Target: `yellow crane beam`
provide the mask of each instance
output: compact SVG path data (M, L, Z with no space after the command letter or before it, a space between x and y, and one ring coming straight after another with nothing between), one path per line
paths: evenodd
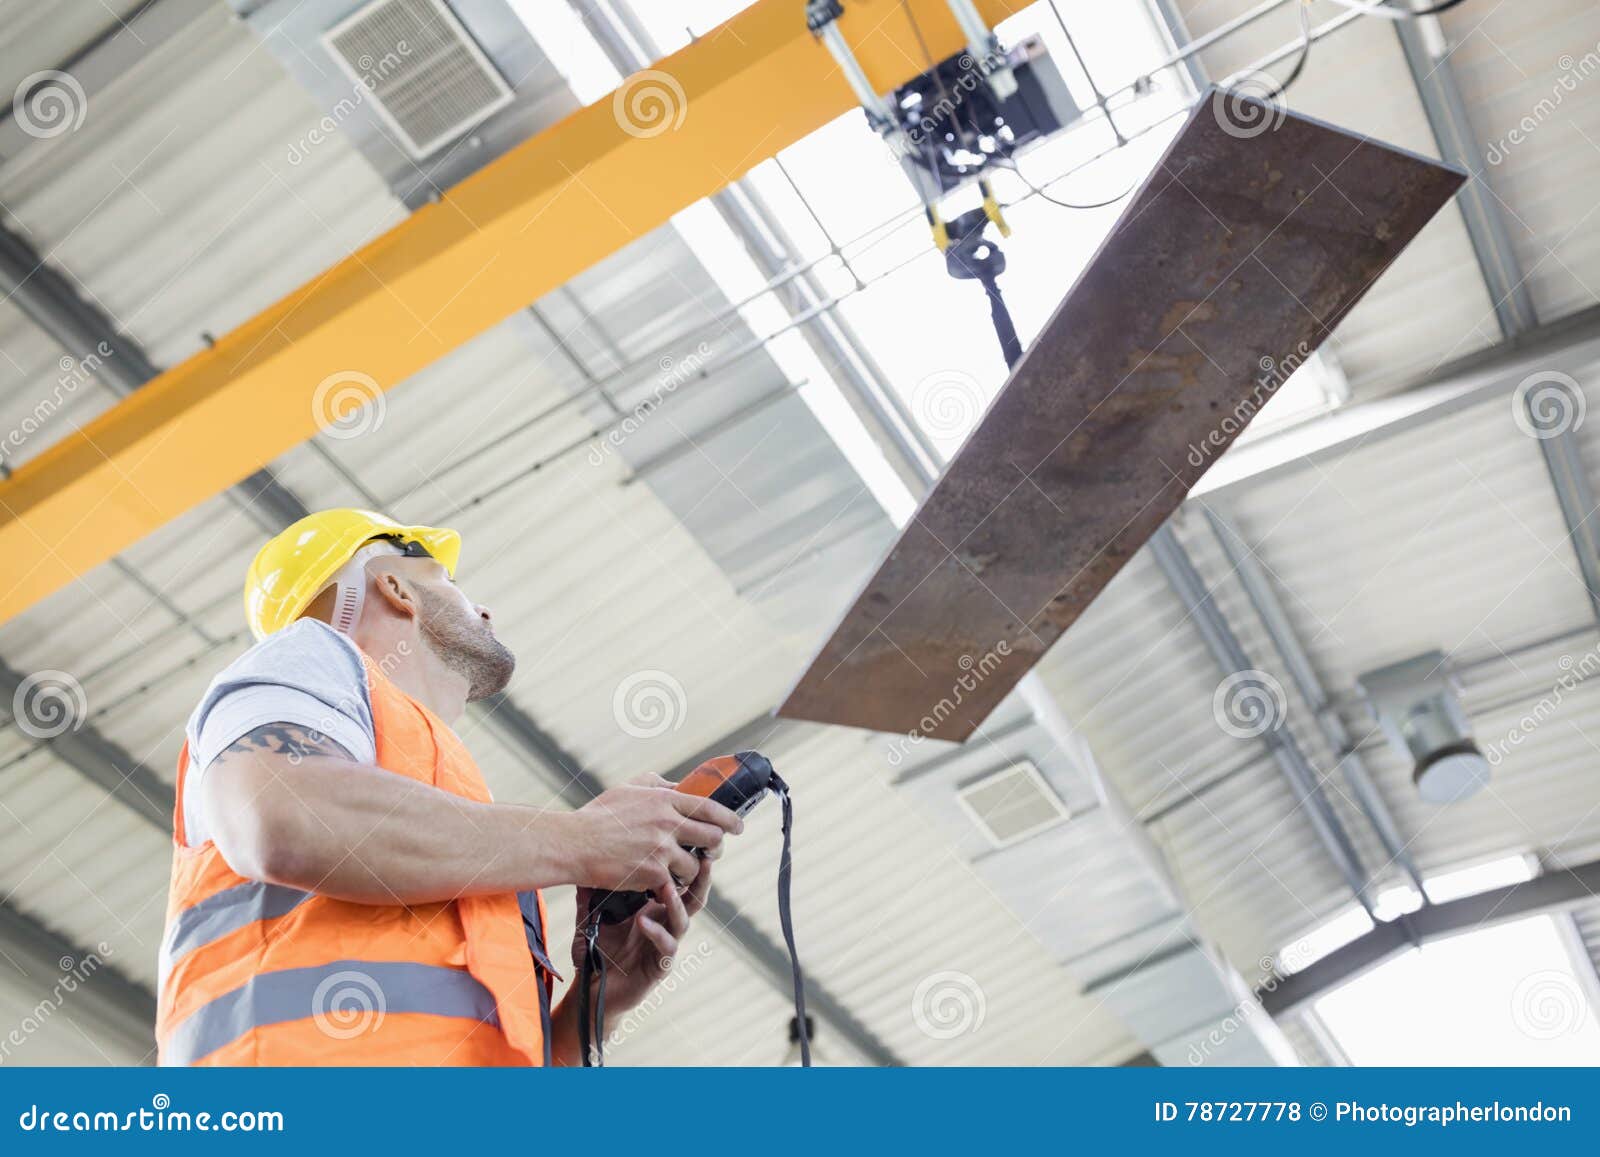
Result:
M629 84L529 139L203 351L166 372L22 466L0 486L0 556L11 560L0 582L0 621L8 620L210 496L214 496L317 432L314 392L331 374L355 372L387 390L532 302L853 107L856 100L829 53L806 29L799 0L760 0L718 29L655 65L683 90L664 130L648 135L626 113ZM960 51L963 41L944 0L849 0L839 25L876 90L886 93L926 69L922 39L936 60ZM979 0L978 8L992 25L1026 6L1026 0Z

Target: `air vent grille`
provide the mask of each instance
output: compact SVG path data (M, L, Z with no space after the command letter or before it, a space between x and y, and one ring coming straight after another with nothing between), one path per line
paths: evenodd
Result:
M343 70L367 92L363 96L414 160L422 160L510 102L514 95L504 79L442 0L374 0L322 35L324 44Z
M1070 818L1069 810L1031 761L1022 760L962 785L957 789L957 798L989 840L997 847L1004 847L1018 842Z

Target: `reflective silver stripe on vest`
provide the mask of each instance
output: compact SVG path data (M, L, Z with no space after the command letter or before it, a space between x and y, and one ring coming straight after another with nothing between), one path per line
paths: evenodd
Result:
M191 1065L254 1028L314 1017L334 1048L338 1042L380 1031L383 1017L390 1014L419 1013L472 1020L499 1027L493 994L466 971L418 963L341 960L322 965L263 973L197 1009L178 1025L161 1053L161 1065Z
M311 893L291 888L255 882L246 882L215 894L178 914L169 930L161 948L158 975L163 986L173 966L187 954L252 923L284 916L311 897Z

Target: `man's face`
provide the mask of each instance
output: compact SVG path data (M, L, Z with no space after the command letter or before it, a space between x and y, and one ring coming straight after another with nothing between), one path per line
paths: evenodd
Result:
M468 680L468 700L480 700L506 688L516 665L513 653L494 634L487 609L473 604L448 576L444 568L432 559L401 559L415 592L419 609L419 625L424 640L434 651L442 663Z

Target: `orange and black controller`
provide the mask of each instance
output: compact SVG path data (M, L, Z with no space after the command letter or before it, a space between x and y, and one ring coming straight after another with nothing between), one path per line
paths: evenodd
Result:
M770 791L779 787L772 764L766 757L755 751L744 751L731 755L714 757L697 766L677 785L676 790L710 799L732 810L742 818ZM651 899L650 893L635 891L596 891L591 903L590 914L598 913L601 924L616 924L628 919Z
M777 876L777 901L779 921L790 960L794 994L796 1031L804 1067L811 1064L803 975L796 951L790 899L793 804L788 788L766 757L752 750L714 758L699 765L678 784L676 790L711 799L743 817L769 792L777 795L782 806L782 848ZM604 1065L606 963L597 943L601 924L621 924L652 899L645 891L597 891L591 894L589 911L580 928L586 944L579 969L578 992L579 1043L584 1067Z

